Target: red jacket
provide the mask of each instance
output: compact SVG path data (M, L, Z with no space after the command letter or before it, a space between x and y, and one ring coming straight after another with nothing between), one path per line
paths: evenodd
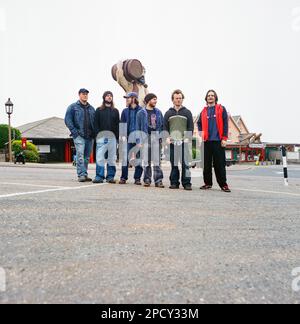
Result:
M224 135L224 128L223 113L224 109L220 104L216 105L216 120L219 133L221 140L223 140L227 141L228 139L228 137ZM204 141L208 141L209 137L208 117L208 107L205 107L202 112L201 116L202 126L202 136Z

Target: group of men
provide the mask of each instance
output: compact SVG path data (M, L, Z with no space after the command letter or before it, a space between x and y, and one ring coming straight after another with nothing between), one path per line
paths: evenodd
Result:
M194 131L194 120L191 111L183 105L185 97L181 90L175 90L172 94L173 105L164 116L157 106L157 96L152 93L146 95L143 103L139 102L137 93L133 92L129 93L125 96L126 106L121 115L115 107L113 94L110 90L104 93L102 105L96 110L88 103L89 90L80 88L79 95L79 100L75 103L68 107L65 118L65 122L70 131L76 148L78 181L99 184L106 182L110 184L116 184L117 147L119 146L119 156L122 160L122 173L118 184L127 185L129 165L134 166L134 185L150 187L153 180L156 188L164 188L164 175L161 166L161 157L162 145L166 144L169 149L169 159L171 163L170 189L180 189L180 180L184 189L188 191L192 190L191 174L189 165L190 149ZM198 131L204 142L204 185L199 189L204 190L212 189L213 183L212 167L214 167L218 184L224 192L230 192L227 182L226 173L225 149L228 137L228 115L226 109L218 103L218 96L214 90L209 90L205 98L207 105L202 111L198 123ZM96 176L93 181L88 175L88 166L94 143L96 139ZM181 180L179 165L181 163Z

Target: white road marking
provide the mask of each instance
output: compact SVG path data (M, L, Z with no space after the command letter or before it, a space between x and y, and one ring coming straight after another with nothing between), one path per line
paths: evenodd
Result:
M40 185L24 183L12 183L4 182L0 182L0 185L6 185L23 186L33 187L48 188L66 188L61 186L45 185Z
M262 190L250 189L234 188L235 191L242 191L258 193L266 193L270 194L287 195L300 197L300 192L299 194L295 193L285 192L272 191Z
M21 196L32 195L47 193L53 192L66 191L78 190L97 187L107 185L106 183L102 184L92 185L87 186L75 187L62 187L54 189L43 190L39 191L26 192L16 193L4 195L0 195L0 199L10 198L15 197Z
M26 192L16 193L4 195L0 195L0 199L10 198L15 197L21 196L32 195L47 193L65 191L79 190L93 188L106 185L108 184L106 183L102 184L90 185L71 187L64 187L44 186L47 187L52 187L52 189L43 190L37 191ZM300 193L282 192L276 191L272 191L256 189L255 189L233 188L234 191L242 191L256 193L262 193L280 195L284 195L300 197ZM13 184L15 185L26 185L24 184ZM41 186L39 185L31 185L34 186ZM8 184L12 184L13 183L6 183ZM5 183L0 183L0 184L4 184ZM32 186L30 185L28 184L28 186Z

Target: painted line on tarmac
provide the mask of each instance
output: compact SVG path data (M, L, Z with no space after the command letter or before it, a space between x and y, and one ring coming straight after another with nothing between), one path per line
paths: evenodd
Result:
M46 185L42 185L23 183L14 183L4 182L0 182L0 185L6 185L23 186L32 187L49 188L66 188L61 186Z
M293 196L300 197L300 194L287 192L270 191L262 190L248 189L236 188L233 190L237 191L241 191L257 193L275 194L282 195L288 195Z
M0 195L0 199L10 198L15 197L30 195L34 195L46 193L56 192L65 191L80 190L89 188L93 188L103 186L108 184L106 183L102 184L99 184L87 186L75 187L64 187L53 189L44 190L28 192L16 193L4 195Z

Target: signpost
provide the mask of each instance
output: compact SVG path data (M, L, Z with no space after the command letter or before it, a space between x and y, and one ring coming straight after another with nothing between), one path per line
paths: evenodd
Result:
M288 170L287 165L288 167L287 162L287 154L286 147L284 146L281 147L283 163L284 175L284 182L285 186L288 186L289 185L288 180Z

